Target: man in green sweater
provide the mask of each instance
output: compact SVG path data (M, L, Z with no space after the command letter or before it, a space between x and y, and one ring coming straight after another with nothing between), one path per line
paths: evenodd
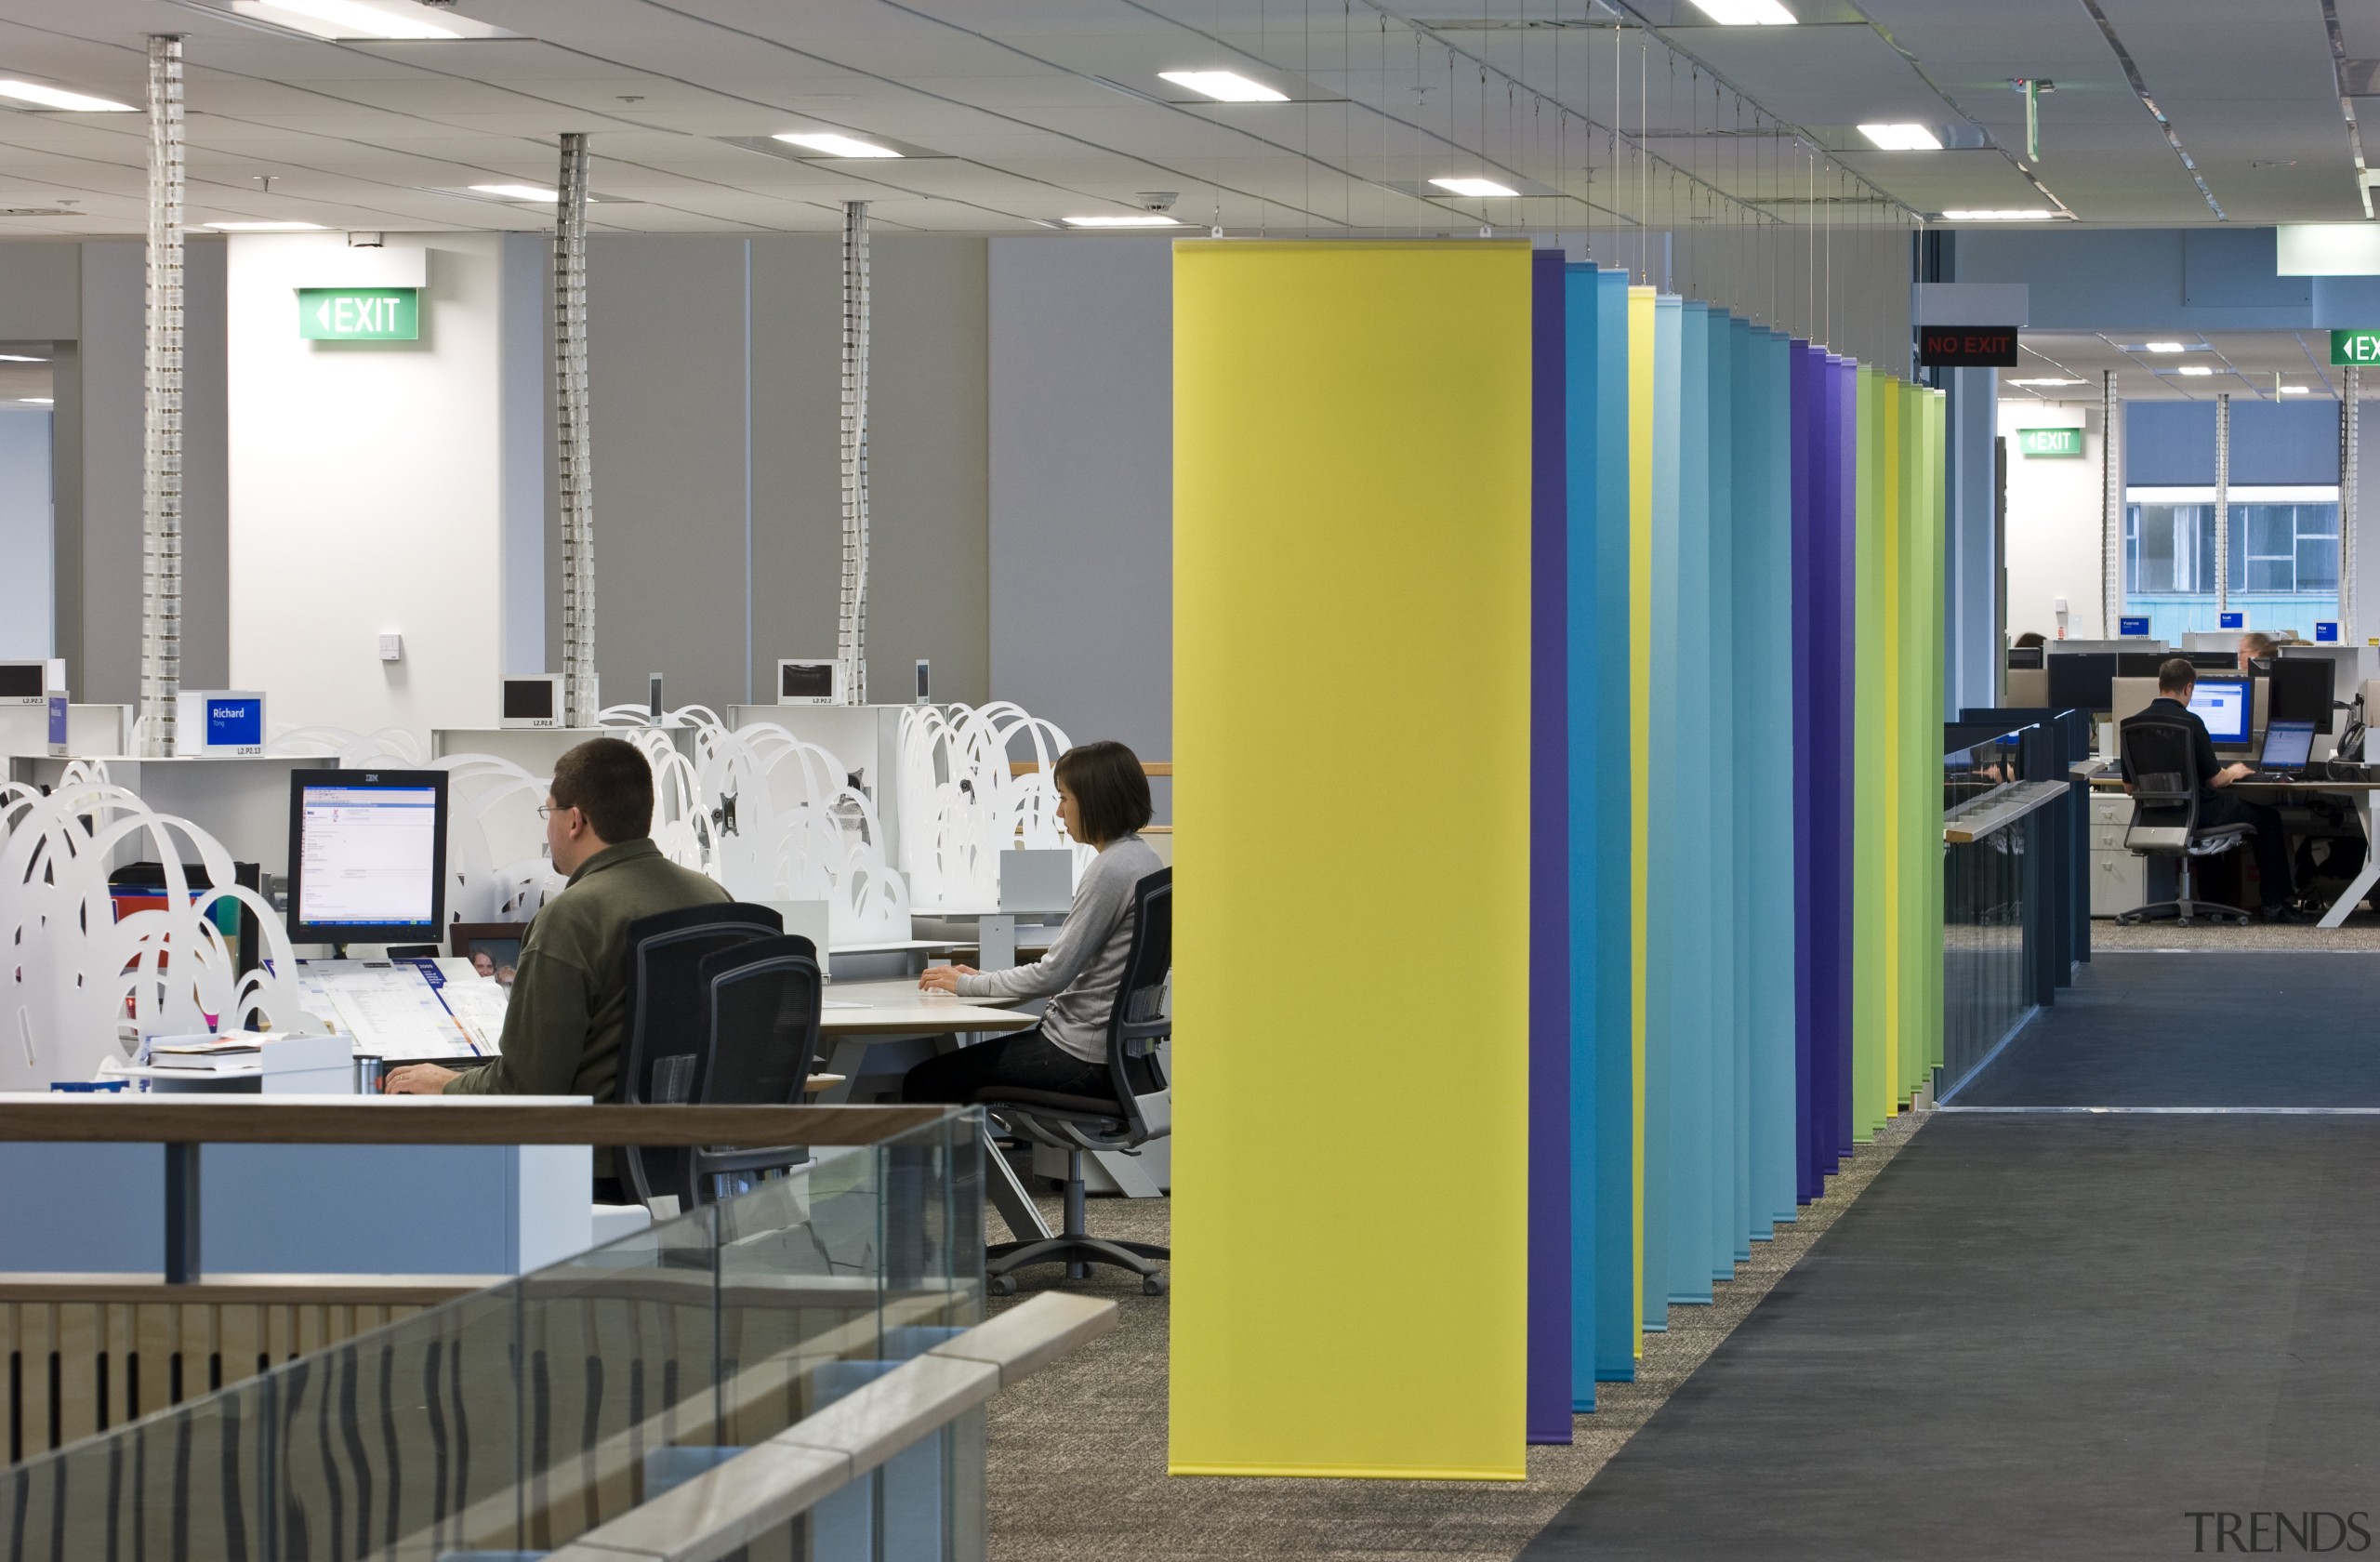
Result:
M666 860L650 838L654 796L652 771L644 756L625 741L605 737L577 745L558 761L543 813L553 868L568 877L568 887L536 914L525 932L496 1060L464 1072L419 1064L390 1070L383 1088L389 1092L587 1095L601 1103L612 1100L627 1022L627 935L629 923L657 913L733 898L715 880ZM599 1183L610 1167L597 1165Z

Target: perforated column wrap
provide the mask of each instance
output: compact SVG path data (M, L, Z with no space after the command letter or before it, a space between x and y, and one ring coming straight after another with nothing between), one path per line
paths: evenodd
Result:
M2360 366L2350 365L2345 368L2341 414L2341 500L2338 617L2341 623L2341 642L2351 646L2362 643L2359 612L2357 565L2360 495Z
M842 507L842 555L837 655L842 665L844 698L850 703L866 703L866 619L869 549L867 445L869 334L868 202L846 201L842 253L842 346L840 430Z
M581 132L562 135L553 254L553 284L556 421L562 563L562 667L566 724L578 729L595 725L600 704L594 656L595 586L592 551L591 441L587 340L586 216L588 137Z
M2221 391L2216 398L2215 451L2215 600L2218 616L2228 609L2229 582L2229 474L2230 394Z
M181 38L163 33L149 37L148 112L150 135L144 362L143 514L143 598L140 699L141 751L153 758L173 753L178 678L181 579L183 311L183 86Z

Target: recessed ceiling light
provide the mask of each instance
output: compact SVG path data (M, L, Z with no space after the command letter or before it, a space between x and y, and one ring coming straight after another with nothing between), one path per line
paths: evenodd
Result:
M303 221L287 220L284 221L230 221L207 223L201 225L212 231L232 232L325 232L324 225Z
M1279 102L1288 100L1289 95L1228 70L1160 72L1160 78L1220 101L1234 102Z
M1947 221L2026 221L2052 219L2060 214L2046 208L2025 208L2021 209L1994 209L1946 210L1940 216Z
M1793 25L1799 20L1776 0L1692 0L1695 7L1716 24L1729 26L1760 25Z
M1078 228L1151 228L1181 225L1177 219L1166 215L1155 213L1073 216L1061 218L1066 226Z
M1517 192L1501 183L1482 178L1461 177L1457 178L1434 178L1429 180L1430 184L1459 196L1477 198L1516 197Z
M476 184L469 186L470 191L509 200L551 204L559 202L559 192L555 190L520 183L503 183L499 184Z
M1892 151L1942 150L1942 143L1933 130L1924 125L1904 123L1890 124L1862 124L1857 127L1877 149Z
M2012 378L2005 382L2010 385L2024 387L2060 387L2085 383L2082 379L2075 377L2042 377L2024 378Z
M2187 345L2181 341L2162 340L2144 343L2143 351L2161 354L2178 353L2188 351Z
M266 14L279 12L337 30L327 35L404 40L460 39L464 33L424 16L410 15L353 0L254 0L253 9ZM309 26L302 30L320 33L320 26Z
M54 398L48 397L20 397L20 402L26 404L46 405L54 405Z
M134 105L18 80L0 80L0 98L50 109L73 112L139 112Z
M2283 385L2277 388L2280 395L2306 395L2311 393L2311 389L2306 386L2296 385Z
M20 363L48 363L49 359L42 357L7 353L0 353L0 362Z
M2174 372L2181 376L2198 377L2210 377L2217 373L2214 367L2207 365L2183 365Z
M850 158L900 158L905 154L892 149L844 135L824 132L777 133L772 139L831 156Z

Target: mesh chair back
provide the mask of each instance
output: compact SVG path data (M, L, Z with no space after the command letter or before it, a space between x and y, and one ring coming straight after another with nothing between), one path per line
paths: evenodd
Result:
M811 940L782 934L719 951L701 961L703 1037L693 1099L706 1105L798 1105L817 1056L824 981ZM709 1202L718 1195L717 1176L782 1169L806 1158L800 1148L747 1149L694 1149L681 1158L682 1198L688 1205Z
M1170 1037L1170 1017L1165 1011L1166 984L1170 975L1171 921L1170 868L1140 879L1134 892L1134 930L1109 1025L1109 1062L1118 1101L1125 1107L1133 1137L1143 1139L1170 1132L1170 1083L1165 1078L1157 1047Z
M2124 770L2132 784L2135 811L2126 837L2126 844L2136 849L2177 852L2187 850L2198 821L2200 792L2194 761L2194 734L2180 723L2133 721L2120 729Z
M614 1097L623 1104L694 1100L695 1063L702 1049L703 990L699 970L704 960L715 953L782 934L782 915L767 907L742 903L703 905L662 913L632 922L628 931L627 1023ZM647 1201L656 1190L653 1176L669 1156L631 1147L615 1152L619 1174L633 1198Z

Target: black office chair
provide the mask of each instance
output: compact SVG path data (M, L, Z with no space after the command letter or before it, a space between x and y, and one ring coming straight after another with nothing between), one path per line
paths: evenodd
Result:
M696 1100L696 1060L702 1046L703 988L699 972L703 960L716 952L782 935L782 915L764 906L731 902L698 906L658 914L631 922L628 931L627 1019L614 1096L621 1104ZM614 1151L618 1176L631 1198L648 1204L655 1194L676 1193L679 1174L675 1151L620 1146Z
M2193 861L2231 851L2256 833L2248 824L2199 825L2201 792L2194 762L2192 732L2181 725L2134 721L2120 730L2124 768L2132 780L2135 811L2124 842L2136 856L2169 855L2178 858L2178 892L2176 899L2147 904L2117 916L2122 925L2170 917L2186 926L2200 915L2216 922L2228 918L2245 924L2249 914L2228 905L2198 900L2194 895Z
M812 940L783 934L722 949L702 960L699 974L704 1018L692 1101L715 1105L800 1105L818 1054L824 979ZM690 1148L680 1154L678 1187L685 1209L717 1200L747 1187L753 1176L782 1172L809 1159L806 1147Z
M1030 1264L1064 1261L1069 1278L1087 1278L1092 1263L1122 1267L1140 1275L1146 1294L1163 1294L1170 1282L1158 1264L1170 1257L1164 1246L1092 1238L1086 1226L1083 1156L1087 1150L1136 1151L1144 1143L1170 1133L1170 1088L1157 1050L1170 1037L1170 1017L1164 1013L1164 988L1170 966L1170 869L1142 878L1135 889L1133 937L1108 1029L1107 1047L1111 1096L1076 1096L1002 1086L985 1087L972 1098L1018 1133L1068 1152L1063 1230L1053 1238L996 1244L987 1249L985 1270L992 1291L1010 1295L1016 1288L1013 1271Z

